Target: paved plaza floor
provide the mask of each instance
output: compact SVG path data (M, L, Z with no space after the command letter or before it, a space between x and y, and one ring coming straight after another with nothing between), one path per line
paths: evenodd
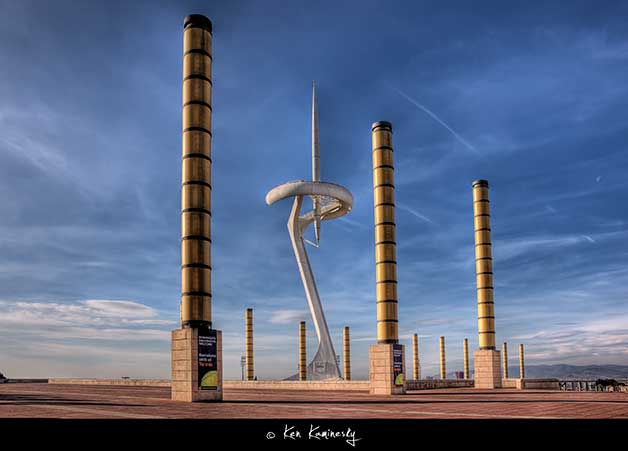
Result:
M200 419L213 418L236 419L242 418L253 419L372 419L589 419L628 418L628 393L603 392L577 392L503 389L499 390L454 389L414 391L402 396L374 396L360 392L228 389L224 394L224 401L219 403L183 403L170 400L170 389L166 387L139 387L80 385L57 385L41 383L11 383L0 385L0 418L136 419Z

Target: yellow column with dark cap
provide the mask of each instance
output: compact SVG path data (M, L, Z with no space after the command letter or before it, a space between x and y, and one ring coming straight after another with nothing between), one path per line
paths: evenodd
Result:
M377 329L378 344L398 343L398 312L396 253L395 195L392 138L392 125L384 120L372 124L372 150L373 168L374 200L376 275Z
M343 331L344 351L344 380L348 381L351 380L351 374L350 351L350 330L348 326L346 326Z
M440 340L440 379L444 380L445 378L446 380L446 367L445 346L445 337L441 335Z
M476 264L476 274L478 317L479 346L481 350L495 350L495 332L493 286L493 276L492 259L490 213L488 193L488 182L484 180L477 180L472 183L473 191L474 229Z
M389 395L406 393L403 380L407 379L405 364L405 346L399 343L398 328L398 304L396 250L395 198L392 135L392 124L386 121L378 121L371 125L374 198L375 249L376 267L377 344L369 346L369 392L374 395Z
M418 336L417 334L413 334L412 340L413 350L413 377L415 380L419 380L420 378L419 355L418 342Z
M245 358L246 380L250 381L254 379L254 359L253 336L253 308L246 308L246 319L245 342Z
M463 342L463 361L464 379L468 379L470 378L469 369L469 363L468 344L468 340L466 337Z
M476 273L476 280L478 319L479 348L474 355L474 387L479 388L501 388L502 382L500 351L496 349L495 336L495 324L493 286L493 276L491 230L489 199L488 191L489 187L487 180L474 180L472 184L473 196L474 230Z
M183 90L182 190L182 264L181 321L182 327L211 326L211 235L210 231L211 213L211 122L212 110L211 106L212 28L211 21L202 15L192 15L187 17L184 23Z
M503 378L506 379L508 378L508 359L507 348L507 344L505 341L502 346L502 352L503 366L502 370L503 374Z
M520 379L524 379L525 377L524 353L524 345L520 343L519 348L519 357L520 375Z
M307 380L307 365L306 342L306 324L304 320L299 323L299 380L303 381Z
M180 329L172 330L172 359L171 396L174 401L222 401L222 332L212 328L211 313L211 236L210 229L211 207L211 92L212 42L212 22L204 15L190 15L184 18L183 36L182 113L182 175L181 198L181 276Z

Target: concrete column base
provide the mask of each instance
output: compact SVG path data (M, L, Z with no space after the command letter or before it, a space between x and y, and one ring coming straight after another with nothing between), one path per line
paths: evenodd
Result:
M474 374L475 388L486 389L502 388L501 367L500 352L496 350L477 350L474 354Z
M401 344L402 366L402 371L401 380L395 381L393 371L393 344L378 344L369 346L369 376L370 381L369 390L370 394L375 395L394 395L405 394L405 374L406 370L405 361L405 347Z
M217 371L217 390L200 389L198 366L198 328L193 328L172 330L172 370L171 399L175 401L193 402L204 401L222 401L222 387L223 383L222 370L222 336L221 331L216 331Z

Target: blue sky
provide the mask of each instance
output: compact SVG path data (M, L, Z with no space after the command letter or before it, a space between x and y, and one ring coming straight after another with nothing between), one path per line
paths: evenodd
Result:
M169 331L177 327L180 284L180 183L182 20L189 13L204 13L214 21L213 162L213 306L215 326L224 332L225 377L240 378L245 307L254 307L257 376L276 379L296 372L298 320L307 319L312 357L315 335L286 229L290 201L267 207L263 200L267 190L286 181L310 177L310 91L313 78L318 84L322 179L346 186L354 194L354 208L347 217L323 224L321 249L308 249L336 349L340 353L342 326L351 326L354 377L366 378L368 346L375 342L375 289L370 123L381 119L393 122L396 166L400 335L409 346L411 333L419 333L423 375L437 374L439 335L446 336L448 370L461 370L463 337L477 347L471 180L486 177L491 186L497 341L507 341L514 365L519 341L525 343L527 363L628 363L628 194L626 144L628 140L628 39L625 3L559 2L505 6L500 2L282 2L264 1L42 2L0 0L0 369L8 376L169 377Z

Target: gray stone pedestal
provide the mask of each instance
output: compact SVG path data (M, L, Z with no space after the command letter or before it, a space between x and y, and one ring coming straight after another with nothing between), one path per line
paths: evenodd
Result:
M496 350L477 350L474 354L474 378L475 388L487 389L502 388L500 352Z
M375 345L371 345L369 349L369 356L370 394L377 395L396 395L405 393L405 379L406 375L405 358L405 347L401 344L402 377L402 381L395 381L393 371L393 344L379 344Z
M198 353L199 329L194 328L172 330L172 370L171 399L177 401L193 402L202 401L222 401L222 336L221 331L216 331L216 353L217 373L215 377L216 389L201 389L199 381Z

